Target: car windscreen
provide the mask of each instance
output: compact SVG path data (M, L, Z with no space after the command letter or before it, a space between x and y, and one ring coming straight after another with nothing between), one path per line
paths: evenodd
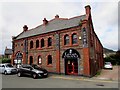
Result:
M7 64L6 67L14 67L10 64Z
M104 63L107 65L108 65L112 64L109 62Z
M40 67L36 65L31 66L35 69L39 69Z

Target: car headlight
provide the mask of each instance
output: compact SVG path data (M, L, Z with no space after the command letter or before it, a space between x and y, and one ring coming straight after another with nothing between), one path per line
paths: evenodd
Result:
M8 72L12 70L11 69L7 69Z

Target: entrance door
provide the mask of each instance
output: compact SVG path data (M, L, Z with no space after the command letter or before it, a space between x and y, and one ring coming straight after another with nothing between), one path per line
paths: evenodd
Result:
M65 67L65 74L79 75L78 74L78 60L80 59L80 55L78 51L74 49L70 48L71 49L68 49L63 53L62 58L64 58L65 65L64 63Z
M78 63L77 59L72 59L74 60L67 60L66 65L66 74L73 75L78 75Z

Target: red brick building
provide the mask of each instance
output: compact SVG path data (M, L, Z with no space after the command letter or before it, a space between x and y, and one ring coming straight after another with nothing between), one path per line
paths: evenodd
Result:
M55 18L49 21L45 18L44 17L43 24L42 24L32 29L28 30L28 28L26 24L23 28L23 32L18 35L19 36L13 37L13 56L12 63L14 64L18 62L18 63L29 64L37 64L44 68L45 68L50 72L68 75L82 75L90 77L96 74L96 72L102 68L103 68L103 47L94 31L91 15L91 9L89 5L85 7L85 15L78 16L70 18L61 18L57 15L56 14Z

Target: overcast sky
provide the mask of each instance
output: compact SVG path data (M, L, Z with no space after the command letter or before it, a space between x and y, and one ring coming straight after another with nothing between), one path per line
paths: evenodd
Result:
M23 27L24 25L28 25L29 29L34 28L42 23L43 18L45 18L48 20L52 20L57 13L61 18L69 18L85 14L85 9L84 7L89 4L91 6L91 10L92 18L94 29L101 42L104 47L114 50L118 50L118 4L117 0L115 0L113 3L113 0L109 0L105 2L101 1L102 0L97 0L97 2L90 2L90 0L83 0L87 2L85 2L78 0L69 0L69 2L65 0L44 0L44 2L42 2L38 0L23 0L23 3L22 0L4 0L0 1L0 14L1 12L0 19L0 54L3 54L6 46L9 48L12 48L12 36L16 36L17 35L23 31Z

